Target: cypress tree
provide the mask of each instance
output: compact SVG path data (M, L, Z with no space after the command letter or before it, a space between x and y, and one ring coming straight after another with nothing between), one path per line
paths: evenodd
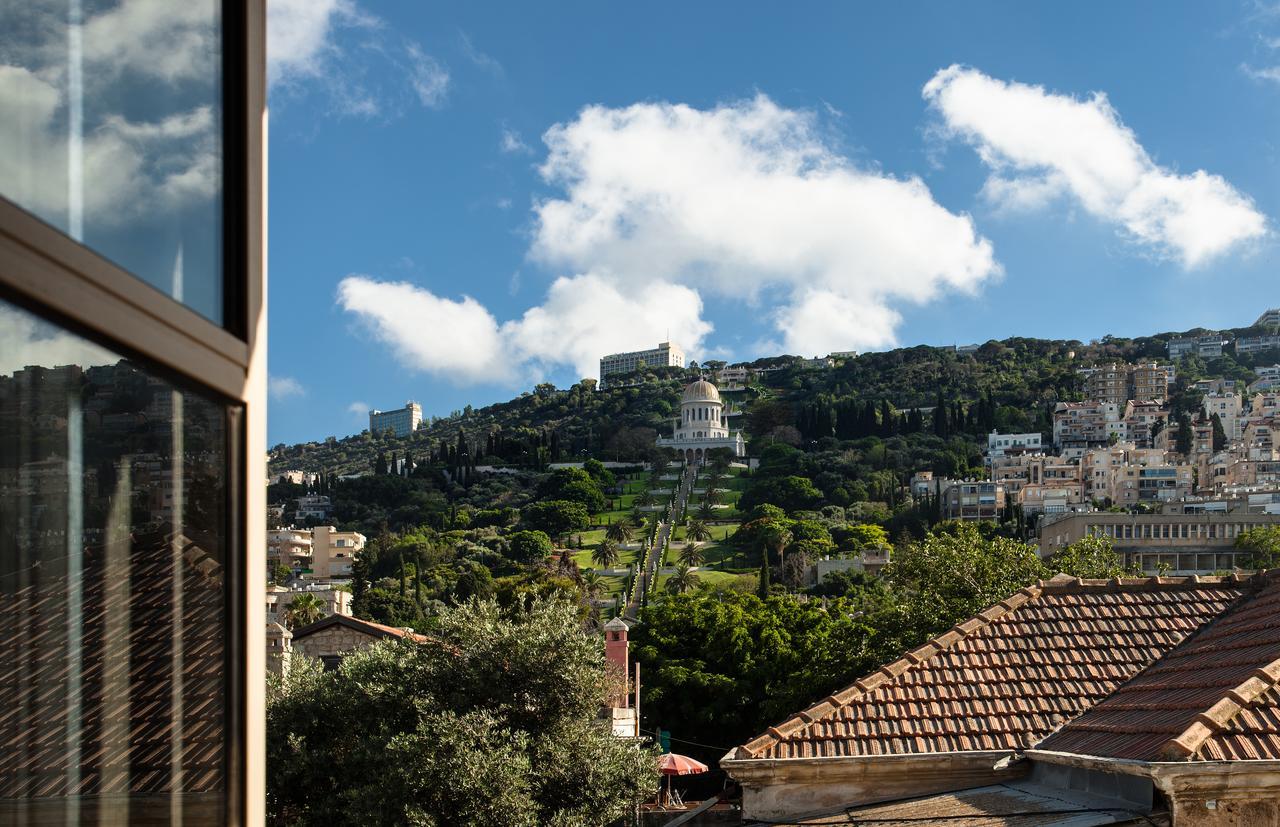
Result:
M770 569L766 558L761 564L757 594L762 600L768 598L770 593L771 580Z

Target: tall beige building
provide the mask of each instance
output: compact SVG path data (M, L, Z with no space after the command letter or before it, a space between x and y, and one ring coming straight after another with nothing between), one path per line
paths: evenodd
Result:
M681 367L685 366L685 354L678 345L668 341L659 343L656 349L631 352L617 353L605 356L600 359L600 387L605 387L608 375L633 372L641 367Z
M1165 400L1168 392L1168 375L1165 369L1153 363L1136 365L1110 364L1093 371L1086 379L1086 394L1093 401L1122 405L1130 401Z

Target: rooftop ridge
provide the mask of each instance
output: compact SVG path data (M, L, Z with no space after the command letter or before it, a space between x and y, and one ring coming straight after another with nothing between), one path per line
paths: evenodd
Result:
M859 679L841 691L836 692L814 705L790 717L733 751L734 756L740 758L754 758L759 756L770 746L900 675L945 651L961 640L991 625L994 621L1015 611L1041 594L1044 581L1026 587L906 653L902 657Z

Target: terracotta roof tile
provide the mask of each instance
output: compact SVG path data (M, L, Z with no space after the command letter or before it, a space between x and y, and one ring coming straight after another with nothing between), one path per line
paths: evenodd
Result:
M1280 758L1280 695L1275 687L1280 674L1280 579L1263 576L1254 582L1255 590L1130 681L1039 745L1041 749L1136 760L1223 760L1235 758Z
M1033 746L1070 719L1082 714L1241 599L1247 589L1237 580L1205 577L1194 581L1188 578L1132 578L1105 581L1058 578L1021 591L827 699L737 749L736 758L794 758L815 755L867 755L1021 749ZM1252 675L1260 664L1249 658L1233 688ZM1201 713L1222 697L1221 693L1194 710Z

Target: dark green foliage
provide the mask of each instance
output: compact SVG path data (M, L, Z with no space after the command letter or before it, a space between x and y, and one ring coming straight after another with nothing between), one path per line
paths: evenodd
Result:
M1250 553L1250 558L1244 563L1247 567L1257 569L1272 569L1280 567L1280 526L1265 526L1248 529L1241 533L1235 541L1235 548Z
M552 554L553 544L547 533L541 530L524 530L512 534L509 539L509 556L515 561L526 564L543 561Z
M348 656L336 672L300 669L271 691L268 707L268 810L273 823L296 825L542 825L600 825L622 817L658 787L655 753L613 736L595 719L607 687L599 639L582 635L576 608L566 603L534 600L528 609L500 610L494 602L480 602L442 611L427 643L387 642Z
M528 528L541 531L552 537L563 537L574 531L581 531L587 529L590 523L586 508L579 502L564 500L550 500L533 503L522 510L522 521Z

